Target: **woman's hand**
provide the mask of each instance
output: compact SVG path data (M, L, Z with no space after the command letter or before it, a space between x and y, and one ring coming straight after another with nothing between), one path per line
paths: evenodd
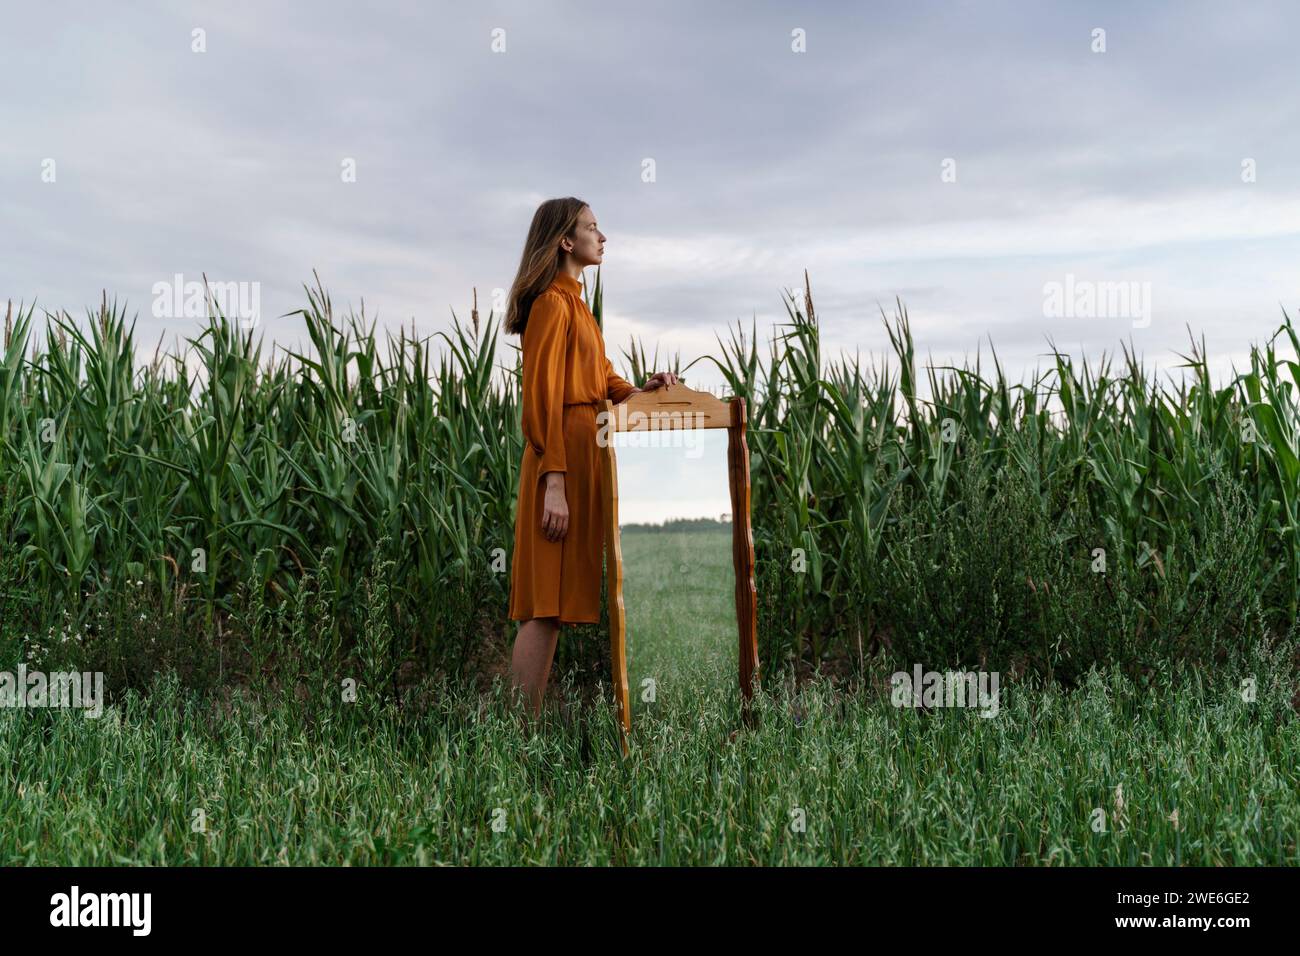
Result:
M641 391L653 391L677 383L681 381L678 376L671 372L656 372L641 387Z
M550 541L557 541L563 538L567 531L569 518L564 481L564 472L547 472L546 477L546 485L541 526L543 535Z

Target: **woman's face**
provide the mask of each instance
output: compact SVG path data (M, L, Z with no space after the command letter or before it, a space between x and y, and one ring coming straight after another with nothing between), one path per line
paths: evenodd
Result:
M569 253L580 267L602 264L603 258L603 250L606 237L598 228L594 214L589 207L584 207L579 216L574 235L565 239L562 248L571 243L572 247Z

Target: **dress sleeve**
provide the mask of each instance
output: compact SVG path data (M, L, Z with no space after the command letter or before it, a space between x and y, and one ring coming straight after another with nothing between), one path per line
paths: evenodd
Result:
M611 361L605 357L605 370L607 398L618 405L636 391L636 387L618 375L614 370Z
M571 318L568 311L557 296L542 294L532 304L523 337L523 407L522 424L525 437L540 458L538 474L568 471L563 435L563 410L566 375L566 356Z

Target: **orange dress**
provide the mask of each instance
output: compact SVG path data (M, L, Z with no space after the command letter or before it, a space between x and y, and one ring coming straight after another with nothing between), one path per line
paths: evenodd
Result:
M605 398L619 404L634 392L636 387L616 374L606 355L601 330L580 295L580 282L562 272L532 304L523 335L522 426L525 444L520 471L509 605L509 619L523 621L539 617L558 617L560 624L599 623L604 539L601 460L596 439L599 404ZM545 472L562 471L570 523L563 538L550 542L542 532L545 485Z

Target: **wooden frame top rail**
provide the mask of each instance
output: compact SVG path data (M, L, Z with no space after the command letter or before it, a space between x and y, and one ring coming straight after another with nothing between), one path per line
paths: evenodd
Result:
M613 406L613 431L621 432L711 428L728 428L733 424L730 400L719 398L709 393L692 389L679 382L652 391L636 393L624 402Z

